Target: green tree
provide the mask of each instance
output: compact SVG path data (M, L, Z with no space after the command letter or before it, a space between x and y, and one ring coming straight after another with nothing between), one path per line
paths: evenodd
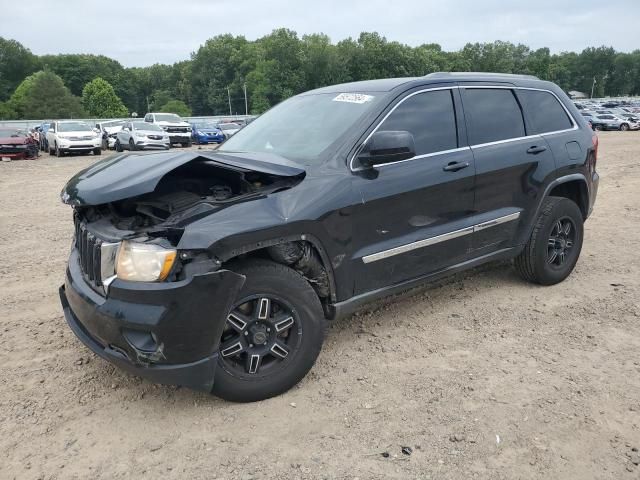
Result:
M14 90L26 77L39 69L39 62L37 57L17 41L0 37L0 101L6 101Z
M159 112L170 113L174 113L182 117L187 117L191 116L192 112L188 105L183 101L174 99L169 101L158 110Z
M128 111L120 99L116 94L111 84L99 77L97 77L85 85L82 94L82 101L85 108L89 115L99 118L111 118L124 117L128 116Z
M60 77L48 70L44 70L27 77L17 88L7 103L9 108L14 112L17 119L37 119L78 118L86 115L79 98L71 94Z
M8 104L4 102L0 102L0 120L14 119L13 118L17 115L11 109L8 105Z

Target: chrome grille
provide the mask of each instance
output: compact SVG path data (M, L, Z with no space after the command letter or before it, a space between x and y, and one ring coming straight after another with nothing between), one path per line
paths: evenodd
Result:
M75 220L75 243L79 258L80 265L83 273L91 286L97 288L102 286L101 269L101 251L102 241L93 234L87 230L86 225L76 217Z

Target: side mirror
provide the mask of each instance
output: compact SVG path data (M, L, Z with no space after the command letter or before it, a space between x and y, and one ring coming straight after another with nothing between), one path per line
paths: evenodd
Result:
M415 142L412 134L406 131L379 131L374 133L366 143L358 156L359 162L366 167L371 167L375 165L389 163L409 159L415 157Z

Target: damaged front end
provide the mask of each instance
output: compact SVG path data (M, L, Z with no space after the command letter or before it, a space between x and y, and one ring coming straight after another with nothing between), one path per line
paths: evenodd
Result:
M127 370L161 383L179 384L202 390L210 390L217 358L217 352L227 313L244 282L243 276L221 268L221 264L204 246L200 249L180 250L178 244L187 224L239 202L247 202L293 186L304 177L304 171L291 165L273 163L264 158L244 158L233 155L160 153L149 155L126 155L99 163L79 174L68 183L61 195L64 202L73 205L76 230L65 282L60 294L66 319L74 333L97 354Z

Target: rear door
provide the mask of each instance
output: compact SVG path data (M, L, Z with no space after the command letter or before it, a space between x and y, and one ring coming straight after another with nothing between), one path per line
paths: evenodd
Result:
M548 177L555 172L555 163L550 147L543 137L528 130L522 108L514 88L509 87L465 85L461 87L468 138L476 165L475 225L472 248L475 256L485 255L513 246L521 225L526 225L528 217L538 203Z
M354 242L356 249L354 256L354 268L356 272L356 294L395 284L441 270L468 258L470 247L474 177L475 171L474 160L469 148L464 143L464 126L456 124L462 116L458 90L453 88L423 90L409 93L394 106L375 131L408 131L413 135L416 147L416 157L410 159L377 166L369 169L355 168L354 186L361 193L362 203L354 211Z

